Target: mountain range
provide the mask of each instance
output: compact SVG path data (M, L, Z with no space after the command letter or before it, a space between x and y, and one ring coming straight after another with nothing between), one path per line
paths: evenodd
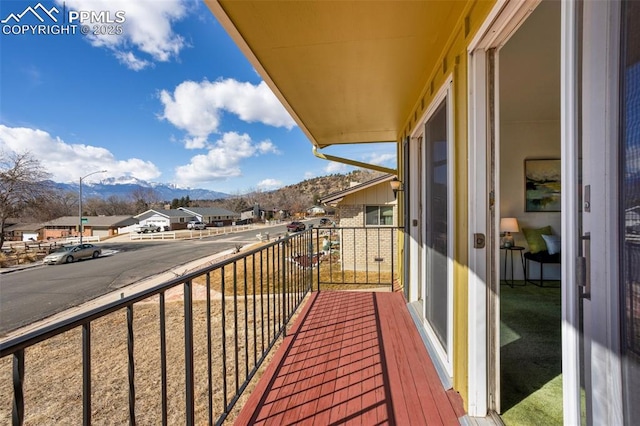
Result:
M95 183L83 183L82 187L83 193L83 198L95 198L106 199L112 196L128 199L134 192L153 190L159 200L167 202L187 196L192 200L218 200L230 198L230 194L211 190L183 187L171 184L148 182L130 177L121 177L119 178L107 178ZM379 173L363 170L356 170L345 174L335 174L311 178L276 190L260 192L264 194L269 193L275 195L282 193L288 193L292 195L304 195L314 198L347 188L354 182L361 183L376 177ZM62 190L77 193L79 190L78 183L62 183L52 182L53 186Z
M225 198L229 197L229 194L205 189L182 187L172 184L148 182L130 177L123 177L119 178L107 178L95 183L82 183L83 198L87 197L106 199L112 196L116 196L122 198L129 198L131 194L137 191L144 191L153 190L159 199L163 201L169 201L187 196L193 200L212 200ZM53 186L64 191L79 192L79 183L64 183L52 182Z

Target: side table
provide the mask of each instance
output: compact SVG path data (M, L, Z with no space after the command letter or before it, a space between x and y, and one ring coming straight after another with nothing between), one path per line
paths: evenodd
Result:
M525 270L525 265L523 256L523 252L526 247L518 246L513 246L507 247L501 246L500 249L502 250L506 250L505 254L503 272L503 281L511 287L514 288L514 271L513 252L516 251L519 253L522 266L524 274ZM511 269L510 270L510 281L507 277L507 267L508 257L509 257ZM526 280L525 280L523 285L526 285Z

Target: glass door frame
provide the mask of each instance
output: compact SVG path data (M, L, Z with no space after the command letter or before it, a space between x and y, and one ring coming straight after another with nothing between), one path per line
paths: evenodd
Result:
M448 377L453 378L453 289L454 227L455 212L454 195L455 176L454 169L455 162L454 137L453 96L453 76L450 75L433 98L422 117L418 121L410 140L412 154L420 152L420 161L414 158L412 165L422 164L422 170L415 172L415 176L421 180L421 185L412 185L411 196L414 202L411 207L411 218L412 240L416 239L416 232L420 232L420 248L417 241L410 242L411 251L410 258L418 260L419 264L412 264L410 273L412 277L411 282L416 286L410 290L411 301L422 300L420 316L431 347L435 352ZM447 133L447 159L448 163L447 176L447 221L447 276L446 280L447 292L447 320L446 343L442 345L431 325L425 318L426 296L427 257L425 243L424 233L426 229L427 203L425 182L426 172L426 145L425 125L441 104L446 99ZM416 219L415 215L419 213L420 217ZM421 150L416 146L421 143Z
M563 378L569 379L565 385L565 402L579 407L580 389L579 374L585 375L586 424L623 424L621 355L620 348L619 239L618 219L619 203L618 181L620 29L621 2L615 0L607 2L563 2L563 41L567 47L563 52L563 114L567 115L566 126L571 128L563 129L563 180L563 187L570 189L563 192L563 231L568 232L563 249L563 279L570 283L563 291L563 310L567 310L566 325L563 317ZM575 260L581 257L580 244L590 244L591 255L585 250L584 269ZM579 298L584 291L582 316L577 309ZM579 336L580 320L583 325L583 334ZM564 335L564 327L568 328L566 341ZM578 272L585 271L584 281ZM588 232L589 240L582 239ZM578 137L582 139L579 151ZM576 6L583 7L579 14ZM581 224L583 235L578 234ZM579 166L583 172L578 176Z

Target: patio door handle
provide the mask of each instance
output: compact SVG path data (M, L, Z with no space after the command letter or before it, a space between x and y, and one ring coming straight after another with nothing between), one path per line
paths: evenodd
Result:
M581 290L581 297L590 300L591 287L590 276L590 232L586 232L580 239L583 246L583 256L578 256L576 259L576 281Z

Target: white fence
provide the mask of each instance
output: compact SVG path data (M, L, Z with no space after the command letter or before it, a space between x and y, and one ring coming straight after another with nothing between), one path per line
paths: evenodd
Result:
M247 225L235 225L223 227L213 227L207 228L203 230L187 230L190 238L196 237L200 237L211 236L230 233L248 230L253 229L254 225L252 223Z
M130 235L130 240L149 240L162 239L160 240L169 239L176 239L176 232L162 232L138 233L132 232L128 235Z
M101 240L100 236L83 236L82 239L83 243L94 242L100 242ZM74 244L79 244L81 238L77 237L69 237L65 239L65 243Z
M168 232L165 231L161 232L156 232L138 233L134 231L129 233L130 237L130 240L143 240L189 238L201 238L205 237L225 234L248 230L255 228L253 224L249 224L247 225L235 225L223 227L209 227L203 230L183 230Z

